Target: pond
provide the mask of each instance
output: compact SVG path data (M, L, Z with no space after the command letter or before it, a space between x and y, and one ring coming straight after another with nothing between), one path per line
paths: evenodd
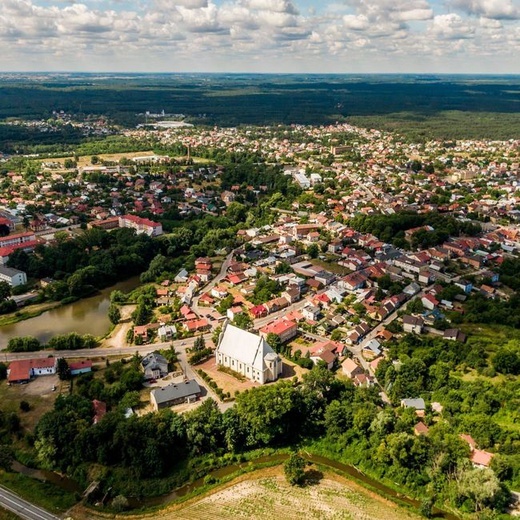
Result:
M65 334L73 332L80 334L91 334L95 336L103 336L108 332L110 325L107 313L110 302L110 293L116 289L127 293L140 285L139 277L134 277L102 290L96 295L47 311L40 315L17 323L0 327L0 350L6 347L10 338L21 336L35 336L40 342L45 343L52 337L59 334Z

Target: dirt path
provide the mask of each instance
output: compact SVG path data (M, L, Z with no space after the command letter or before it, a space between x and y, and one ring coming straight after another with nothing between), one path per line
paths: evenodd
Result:
M100 346L103 347L109 347L120 348L129 346L126 340L126 336L128 331L132 325L131 315L137 305L125 305L120 307L121 315L121 319L119 324L115 326L115 327L108 337L103 340Z

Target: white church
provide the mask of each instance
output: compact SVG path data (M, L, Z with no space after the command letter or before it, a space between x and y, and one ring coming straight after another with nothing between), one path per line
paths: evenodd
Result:
M282 360L263 338L247 331L241 329L226 322L220 336L216 352L216 361L217 365L225 366L241 374L252 381L264 384L268 382L277 380L282 373L283 367Z

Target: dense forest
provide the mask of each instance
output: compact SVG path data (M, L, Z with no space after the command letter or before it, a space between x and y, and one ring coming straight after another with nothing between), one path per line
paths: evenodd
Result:
M231 126L243 124L324 124L351 119L356 125L398 130L419 140L431 136L441 138L484 138L507 139L520 135L520 117L518 113L518 77L497 78L388 76L266 75L187 76L177 75L136 75L123 78L108 75L103 79L87 75L68 79L49 76L47 81L34 81L29 75L18 80L11 78L0 83L0 119L13 117L29 119L50 117L53 110L63 110L79 117L97 114L109 116L117 123L132 126L144 120L145 111L184 114L193 122L200 124ZM0 133L0 149L13 141L13 135ZM75 142L76 136L70 134L64 142ZM43 139L56 139L52 135Z

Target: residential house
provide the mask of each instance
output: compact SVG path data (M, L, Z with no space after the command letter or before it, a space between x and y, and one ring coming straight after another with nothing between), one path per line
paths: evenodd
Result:
M144 378L148 380L151 379L158 379L164 377L168 374L168 362L165 357L156 351L147 355L142 359L141 364L144 374Z
M297 323L291 320L289 320L284 317L279 319L278 319L260 329L260 332L263 337L267 337L269 333L275 334L279 337L282 343L288 341L297 335Z
M429 294L425 294L421 299L421 303L423 304L424 308L430 310L434 310L439 304L439 302L433 295Z
M160 327L159 328L157 332L159 339L164 342L172 339L176 336L177 332L176 327L173 325L164 325Z
M82 361L70 362L69 367L71 376L73 376L91 372L92 370L92 360L80 360Z
M5 281L13 287L26 284L27 282L27 276L25 272L20 270L0 265L0 281Z
M312 304L306 304L301 311L302 314L305 319L311 321L317 321L321 313L321 309L317 306Z
M467 336L458 329L448 329L444 331L443 338L452 341L457 341L463 343L466 341Z
M353 359L347 358L341 363L343 373L352 380L356 375L363 374L364 372L363 368L358 365Z
M428 426L421 421L414 426L414 432L415 436L428 435L429 431L429 430Z
M374 339L370 340L363 348L362 352L364 357L367 359L373 359L381 355L381 348L380 350L381 345L379 341L378 340L374 338Z
M425 410L426 406L423 398L407 398L401 400L401 407L407 408L411 408L415 409L417 414L420 415L424 415Z
M53 357L44 358L28 359L11 361L9 365L8 376L8 384L24 383L29 382L33 377L45 375L52 375L56 373L57 367L57 359Z
M403 321L403 329L405 332L418 334L422 334L424 326L424 321L421 317L417 317L409 315L404 315L402 319Z

